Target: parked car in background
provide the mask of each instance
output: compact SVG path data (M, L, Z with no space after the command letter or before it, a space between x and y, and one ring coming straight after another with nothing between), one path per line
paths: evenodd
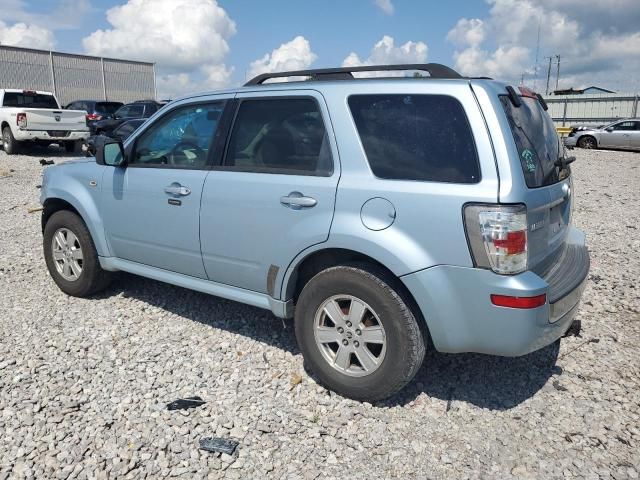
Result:
M136 130L144 123L145 123L147 119L134 119L126 121L109 133L105 133L98 135L92 135L87 141L86 153L89 157L95 154L95 143L96 139L102 136L107 136L124 142Z
M45 145L56 143L64 146L68 152L80 151L81 146L89 136L89 129L86 123L84 110L63 110L56 98L51 92L29 90L11 89L0 89L0 129L2 137L2 143L5 153L10 154L18 153L22 146L29 142Z
M587 149L602 148L640 149L640 118L631 118L616 121L607 125L599 127L575 127L564 140L565 147L578 147Z
M95 122L112 116L123 104L122 102L118 102L97 100L77 100L68 104L64 109L75 110L84 110L86 112L86 121L88 126L91 127Z
M148 118L160 109L165 104L151 100L145 100L143 101L136 101L122 106L109 118L94 122L91 126L91 130L92 134L107 134L126 121L133 119Z
M282 318L294 317L295 336L306 363L321 383L347 397L369 401L387 398L410 382L423 363L427 346L449 353L470 352L508 356L521 356L555 342L568 330L578 307L590 267L584 234L570 224L574 196L570 164L540 95L495 80L466 78L442 64L359 67L262 74L243 87L182 98L171 103L124 142L103 137L96 143L96 156L46 168L41 191L44 259L53 281L68 295L87 297L107 287L113 271L124 271L267 309ZM428 71L430 77L355 79L353 72L396 71L400 69ZM306 77L309 81L264 83L282 77Z

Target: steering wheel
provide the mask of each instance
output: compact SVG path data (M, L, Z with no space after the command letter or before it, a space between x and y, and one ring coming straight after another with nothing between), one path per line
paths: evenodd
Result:
M168 163L172 165L183 165L187 162L181 162L176 159L177 156L181 156L185 158L189 163L193 164L195 160L205 157L207 152L198 145L192 142L188 141L179 141L171 150L168 155ZM185 150L194 150L196 155L196 159L190 159L184 154Z

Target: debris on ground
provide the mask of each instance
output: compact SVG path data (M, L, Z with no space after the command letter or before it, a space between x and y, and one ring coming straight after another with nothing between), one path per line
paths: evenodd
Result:
M44 158L39 161L40 165L44 166L51 165L55 164L56 163L52 160L45 160Z
M226 439L218 437L209 437L200 439L200 449L210 452L215 453L224 453L232 456L240 443L236 441L231 439Z
M202 406L206 403L201 397L197 396L181 398L167 404L167 409L171 411L176 410L183 410L195 408Z

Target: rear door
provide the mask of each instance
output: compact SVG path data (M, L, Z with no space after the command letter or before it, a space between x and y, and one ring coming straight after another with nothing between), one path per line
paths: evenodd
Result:
M521 170L524 180L523 191L518 193L527 207L529 228L527 245L529 268L538 272L543 272L554 263L561 251L566 239L571 212L571 173L569 167L561 168L556 163L565 153L557 134L552 120L535 96L521 95L521 106L515 107L507 95L500 95L500 100L508 120L517 151L519 168L514 168L513 175L519 175Z
M316 91L298 90L294 92L262 92L237 94L237 109L227 144L223 162L208 175L203 190L200 229L203 259L208 278L214 281L258 292L273 294L275 278L280 270L285 269L298 253L310 246L327 240L333 216L336 191L340 172L336 148L324 99Z

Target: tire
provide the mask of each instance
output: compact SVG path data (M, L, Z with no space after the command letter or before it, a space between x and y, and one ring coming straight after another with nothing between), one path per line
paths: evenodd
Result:
M65 149L67 153L80 153L81 151L82 143L79 141L72 141L70 142L65 142L64 145Z
M83 220L76 214L67 210L62 210L54 213L48 220L44 228L43 241L43 246L46 265L53 280L64 293L77 297L87 297L104 289L110 284L112 273L103 270L100 266L96 249L90 234ZM64 241L56 243L54 248L54 237L61 233ZM77 263L67 268L60 265L60 261L66 264L77 260ZM66 256L64 248L60 249L65 243L70 247ZM69 278L72 273L77 278ZM79 255L81 260L77 259L75 255ZM61 266L62 271L57 267Z
M421 330L413 313L393 286L396 282L386 278L384 273L360 265L333 267L320 272L307 283L300 294L295 311L295 332L298 344L308 365L323 385L344 396L357 400L371 402L387 398L406 386L413 378L421 366L425 353L425 343ZM337 317L342 314L333 325L327 310ZM316 338L322 334L331 339L324 343ZM383 343L378 343L380 335L380 326L382 327ZM354 314L359 309L365 312L362 316ZM357 321L348 321L363 318L356 328ZM366 338L372 339L375 343L367 343ZM347 358L345 352L350 352L347 361L341 360ZM339 322L344 332L340 331Z
M17 154L20 149L20 142L16 140L11 131L10 127L6 126L2 131L2 141L4 150L7 155Z
M597 147L597 142L595 138L591 136L583 136L578 140L577 144L580 148L589 149L596 149Z

